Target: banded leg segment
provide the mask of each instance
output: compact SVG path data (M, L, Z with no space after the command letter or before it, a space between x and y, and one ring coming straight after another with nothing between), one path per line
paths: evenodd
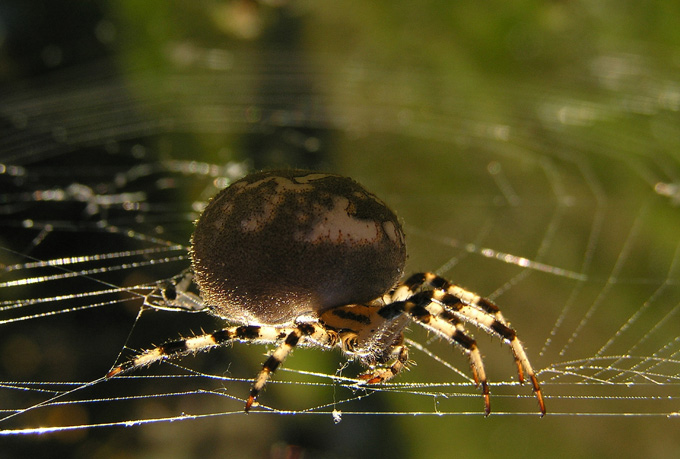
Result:
M427 292L421 292L410 299L389 304L382 308L379 314L387 318L403 312L409 314L413 320L460 348L468 357L473 378L476 384L481 387L484 398L486 416L490 413L490 394L483 361L475 340L466 334L461 322L455 317L444 318L430 312L426 306L431 302L427 297Z
M279 329L271 327L247 326L238 326L223 329L213 333L199 335L168 342L155 348L145 351L133 358L110 370L106 377L108 378L164 360L175 358L203 351L235 341L261 343L268 343L275 342L285 336L293 329Z
M326 347L332 347L336 345L338 341L338 337L336 333L325 329L317 323L301 323L286 335L285 339L269 357L264 363L262 368L255 380L251 388L250 393L245 406L245 411L247 414L260 393L265 386L271 375L284 361L291 352L301 341L310 340L319 345Z
M432 273L419 273L413 275L395 289L392 295L397 301L407 299L415 302L426 308L435 316L443 316L447 313L453 313L461 319L501 338L511 348L517 368L519 381L523 384L525 371L531 381L533 390L537 398L542 415L545 415L545 406L540 385L522 344L517 337L515 330L510 327L497 306L493 302L474 293L461 288ZM428 286L434 290L417 291L424 286Z
M254 381L244 410L248 412L260 392L264 387L270 376L296 346L307 341L314 345L325 347L334 347L338 341L338 336L334 331L326 330L316 323L303 323L293 327L238 326L223 329L213 333L199 335L169 342L155 348L148 350L110 370L106 377L108 379L129 371L150 365L153 363L203 351L216 347L225 345L235 341L259 344L270 344L284 340L265 362L262 369Z
M463 303L458 297L441 291L434 290L426 292L422 292L424 299L430 296L428 310L437 315L449 312L458 313L461 318L484 330L497 335L511 348L518 372L519 383L524 383L524 371L528 375L531 382L533 391L537 398L541 414L545 415L545 405L540 385L522 344L517 336L516 331L503 322L499 321L496 317L484 313Z
M508 325L499 308L494 302L475 293L452 283L442 277L430 272L415 273L402 283L397 289L403 288L407 292L406 297L411 296L416 293L418 289L424 286L447 293L456 297L463 303L491 315L501 323ZM401 298L394 301L406 299L407 298Z

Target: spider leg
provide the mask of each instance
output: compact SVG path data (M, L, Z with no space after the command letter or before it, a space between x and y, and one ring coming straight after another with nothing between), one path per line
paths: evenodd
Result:
M434 301L428 309L435 314L440 314L447 310L460 314L460 317L480 328L497 335L511 347L518 371L520 383L524 382L524 369L530 380L539 404L541 415L545 415L545 405L540 385L522 344L517 337L516 331L503 322L499 321L496 317L464 303L457 296L439 291L434 290L425 293L429 293Z
M401 300L405 298L412 299L420 294L436 303L427 306L428 310L435 315L440 315L445 311L451 311L462 319L486 331L497 335L511 347L517 368L519 382L524 383L524 373L528 375L539 404L541 414L545 415L545 405L540 385L522 344L516 336L516 331L510 327L497 306L491 301L451 283L445 279L432 273L419 273L413 275L397 287L392 294L393 298ZM435 289L415 293L418 289L425 285Z
M227 328L211 333L171 341L152 349L147 350L117 366L111 369L106 375L106 379L161 361L199 352L204 351L236 341L257 344L274 343L286 338L265 362L252 387L244 410L248 412L271 375L300 341L314 345L334 347L338 340L337 332L324 329L321 325L314 323L301 323L294 327L239 326Z
M153 363L203 351L235 341L267 343L274 342L287 333L286 329L279 329L271 327L247 326L237 326L235 327L227 328L211 333L171 341L152 349L147 350L111 369L106 376L107 379L132 370L147 366Z
M265 386L271 375L278 368L297 345L302 341L311 341L324 346L331 347L337 344L338 338L337 333L331 330L327 330L318 323L300 323L296 327L289 331L284 340L265 361L252 386L245 407L245 411L247 414L260 393Z
M377 384L389 380L393 378L404 369L407 368L408 362L408 350L406 346L401 344L397 346L396 345L393 353L396 355L396 358L388 368L381 368L369 373L363 374L358 376L359 379L364 380L366 384Z
M393 302L383 307L378 313L384 317L388 318L403 312L409 314L413 320L459 347L468 357L475 384L481 387L485 403L485 415L490 415L490 400L489 389L482 357L475 340L466 334L462 325L457 318L444 319L437 314L432 314L427 307L431 301L423 294L428 292L423 292L413 296L411 300ZM419 294L425 296L425 301L418 297Z
M397 300L403 300L415 294L418 289L425 285L437 290L440 290L457 297L464 303L471 306L479 309L491 315L497 320L503 324L508 325L498 306L490 300L450 282L444 278L436 274L429 272L423 272L412 275L398 286L397 290L402 289L400 293L403 297Z

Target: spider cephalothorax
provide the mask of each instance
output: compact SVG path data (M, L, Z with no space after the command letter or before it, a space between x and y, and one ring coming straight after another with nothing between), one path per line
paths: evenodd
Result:
M520 341L495 304L432 273L417 273L400 282L406 256L403 230L395 215L384 203L353 180L337 175L301 170L259 172L237 181L213 198L197 222L192 241L192 265L201 298L213 314L235 325L213 333L177 340L147 351L111 370L107 377L163 359L204 350L236 341L279 344L277 348L265 362L251 389L246 405L248 411L272 374L296 345L330 348L338 346L351 358L358 359L370 369L359 378L367 384L376 384L392 378L408 364L408 351L403 342L403 330L412 320L460 348L468 357L475 382L481 386L485 401L485 413L490 413L489 390L481 355L473 338L464 329L465 322L498 336L512 349L521 383L526 371L538 400L541 414L546 414L540 386Z

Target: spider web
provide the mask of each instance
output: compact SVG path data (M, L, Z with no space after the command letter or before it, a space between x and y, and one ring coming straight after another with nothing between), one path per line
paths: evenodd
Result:
M158 365L107 381L102 378L115 363L150 345L222 326L196 307L166 308L159 295L188 269L188 243L193 223L210 195L264 162L318 167L354 177L388 202L405 222L409 248L408 272L430 270L496 301L518 332L542 384L549 416L676 417L680 409L680 292L679 133L680 87L677 68L640 54L595 54L562 77L559 85L496 76L470 95L463 81L475 77L463 71L459 80L412 68L395 68L346 55L203 47L191 42L167 43L162 57L163 77L147 66L133 65L123 75L106 61L82 65L6 88L0 95L1 272L0 281L0 432L4 435L80 431L105 426L135 426L180 420L223 417L241 413L248 388L268 348L240 345ZM483 402L461 353L413 326L406 336L416 365L390 383L368 388L353 378L362 370L336 353L297 349L268 385L258 414L322 415L338 422L350 415L482 415ZM517 384L509 348L474 329L490 378L493 415L538 415L531 388ZM249 158L245 153L254 147L270 156Z

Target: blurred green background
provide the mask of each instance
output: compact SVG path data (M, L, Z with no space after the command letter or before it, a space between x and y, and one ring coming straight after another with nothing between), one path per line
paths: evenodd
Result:
M5 136L1 164L26 166L30 177L45 177L44 168L72 165L78 182L88 175L76 167L116 148L129 164L109 158L93 169L93 183L105 183L109 163L133 171L135 161L197 160L219 165L242 160L250 168L293 166L328 170L352 176L387 201L405 222L409 247L408 271L432 270L497 301L518 331L544 383L549 415L539 420L529 388L491 388L511 396L492 398L496 414L484 419L480 397L442 399L394 394L357 401L352 407L364 415L345 415L337 425L329 415L234 414L197 420L87 430L44 436L6 437L0 458L26 455L88 457L376 457L527 456L673 457L680 449L678 420L658 415L679 410L678 398L649 399L649 392L619 392L606 386L590 401L590 387L579 389L590 368L576 365L573 380L560 379L568 369L562 362L625 354L635 345L639 355L650 356L665 346L677 361L677 286L678 208L667 195L680 176L680 26L680 2L664 1L385 2L251 1L5 1L0 6L0 95ZM92 380L104 374L124 343L137 311L74 319L56 340L72 355L88 344L84 329L101 338L100 353L86 352L68 377L38 371L17 378ZM14 251L2 264L22 263L21 254L44 258L130 249L138 241L90 239L77 217L33 214L51 223L73 218L75 230L48 253L26 250L37 234L16 228L26 217L9 204L0 243ZM186 245L197 210L191 206L216 190L210 179L186 179L161 197L177 207L141 211L142 220L119 226ZM331 403L336 394L271 384L261 401L285 410ZM216 399L170 403L164 398L139 401L122 419L170 416L215 408ZM511 381L514 369L507 348L477 332L492 381ZM176 317L152 317L136 322L133 348L177 336ZM299 349L285 367L334 374L341 358ZM211 362L213 373L226 361L245 359L229 367L245 377L256 371L264 351L232 349ZM464 380L426 358L399 380L406 382ZM9 357L14 341L3 344L5 358L0 380L12 380L17 357ZM607 397L641 395L648 404L607 406ZM415 330L410 336L444 355L447 348ZM76 405L68 422L96 422ZM503 259L505 253L534 261L529 269ZM365 414L369 411L430 413L424 416ZM668 313L658 335L640 340ZM145 185L151 204L155 198L159 181ZM464 359L456 353L449 360L466 372ZM620 326L637 313L642 317L622 332ZM6 326L6 336L32 336ZM343 375L352 377L360 369L352 365ZM667 372L677 381L677 364ZM50 334L50 321L37 328ZM245 382L229 392L247 391Z

